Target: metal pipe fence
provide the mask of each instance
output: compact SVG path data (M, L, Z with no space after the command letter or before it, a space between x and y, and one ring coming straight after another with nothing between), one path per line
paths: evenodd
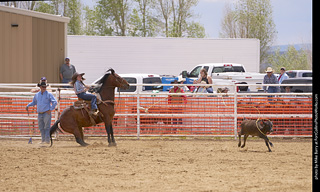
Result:
M271 136L278 137L312 137L312 93L278 93L274 94L264 93L240 93L236 92L230 93L193 93L143 92L138 91L135 93L124 93L116 94L115 103L115 107L116 113L113 120L114 131L116 136L133 136L138 138L145 136L226 136L236 137L243 119L268 119L272 121L274 126L274 131ZM0 92L0 137L25 136L40 136L37 121L36 107L30 107L30 117L24 109L28 103L32 101L34 93L26 92L15 93L13 92ZM58 102L57 111L53 112L52 117L52 123L58 119L58 115L67 107L71 106L77 99L75 95L71 92L66 93L60 89L52 88L54 95ZM106 132L103 123L92 127L83 128L85 136L105 136ZM18 85L6 84L7 85L0 84L1 89L11 89ZM148 84L136 84L133 86L155 86ZM19 86L19 88L30 89L29 85L27 86ZM244 86L238 84L233 87L236 91L238 86ZM297 86L311 86L309 85L294 85ZM170 100L169 97L176 98Z

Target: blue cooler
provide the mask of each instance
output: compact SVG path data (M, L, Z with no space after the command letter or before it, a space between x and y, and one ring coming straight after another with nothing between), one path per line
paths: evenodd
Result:
M162 77L162 83L165 84L169 84L175 80L178 80L178 77ZM173 86L163 86L163 91L169 91L172 87Z
M193 82L194 80L190 78L186 78L186 81L184 81L184 84L193 84Z

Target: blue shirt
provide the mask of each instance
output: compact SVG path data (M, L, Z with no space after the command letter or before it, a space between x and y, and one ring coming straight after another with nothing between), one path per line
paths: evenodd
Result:
M289 78L287 74L285 73L282 75L280 73L278 80L280 85L281 83L282 85L282 81Z
M37 105L37 113L41 113L45 112L49 110L54 110L57 104L57 102L53 95L47 91L46 91L42 93L39 91L40 92L36 93L34 97L32 102L27 105L27 107L33 106Z
M86 92L85 89L85 87L83 83L78 80L77 80L74 85L74 90L76 94L83 93L81 92Z

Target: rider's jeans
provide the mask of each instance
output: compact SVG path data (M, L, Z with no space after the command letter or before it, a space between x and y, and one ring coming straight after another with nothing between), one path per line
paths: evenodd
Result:
M84 92L77 94L78 97L84 100L91 100L91 108L92 110L96 110L97 108L96 102L97 100L96 96L92 94L88 94Z

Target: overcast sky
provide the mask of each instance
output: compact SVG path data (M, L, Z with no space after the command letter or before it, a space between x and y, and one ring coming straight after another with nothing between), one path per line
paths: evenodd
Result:
M276 41L274 45L296 44L305 43L311 43L312 39L311 35L312 31L312 0L271 0L273 11L274 21L276 25L276 29L278 32ZM196 20L203 24L205 28L208 38L219 38L220 25L223 15L223 11L226 3L232 3L237 0L199 0L199 4L197 6L194 10L195 13L199 15L199 16ZM99 0L83 0L81 1L90 6Z

